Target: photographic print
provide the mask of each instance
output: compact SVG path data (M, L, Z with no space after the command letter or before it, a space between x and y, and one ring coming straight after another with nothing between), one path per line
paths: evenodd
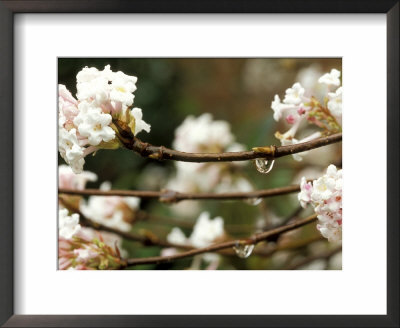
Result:
M342 270L342 58L58 58L58 65L58 241L58 270Z

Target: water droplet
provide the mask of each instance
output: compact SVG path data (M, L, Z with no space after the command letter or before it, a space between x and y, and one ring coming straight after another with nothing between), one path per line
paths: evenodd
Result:
M261 203L263 199L261 198L247 198L249 199L245 199L245 202L250 205L256 206L260 204Z
M257 158L255 161L256 167L258 171L259 172L265 174L269 173L272 169L275 161L273 159L269 164L269 161L263 158Z
M255 246L254 244L243 244L239 242L237 242L235 246L233 248L235 252L239 258L246 258L250 256Z

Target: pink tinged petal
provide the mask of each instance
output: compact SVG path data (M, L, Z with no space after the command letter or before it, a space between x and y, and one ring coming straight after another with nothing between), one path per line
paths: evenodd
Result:
M60 84L59 87L59 98L60 98L64 101L73 104L77 105L78 103L78 101L73 97L71 93L65 86Z
M85 149L83 152L84 157L98 150L98 147L94 146L90 146L86 148Z
M59 269L62 270L66 270L71 264L71 260L66 258L60 258L59 261Z

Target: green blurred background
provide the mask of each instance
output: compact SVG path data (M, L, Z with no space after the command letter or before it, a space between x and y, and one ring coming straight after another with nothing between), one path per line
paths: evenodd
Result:
M157 145L171 146L175 130L189 114L197 116L207 112L212 114L215 119L229 122L236 141L249 147L281 144L273 135L278 130L283 132L288 129L283 123L274 121L271 103L275 94L283 98L285 90L293 85L301 76L307 80L316 72L325 73L334 68L341 70L341 58L274 58L270 59L252 58L189 58L58 58L58 80L60 84L65 84L72 94L76 95L76 75L84 66L95 67L102 70L108 63L113 71L122 71L126 74L138 77L134 106L143 109L143 119L151 125L151 133L142 132L138 135L142 140ZM168 161L159 162L142 158L134 153L124 149L98 151L95 156L87 156L84 169L94 172L100 177L97 183L89 183L87 188L97 188L102 181L111 181L114 189L150 190L161 190L174 172L174 164ZM260 218L283 220L299 207L295 195L266 198L260 205L254 206L242 201L223 202L207 201L200 202L201 209L209 211L212 217L220 216L224 218L226 231L233 237L245 237L256 231ZM310 159L297 162L290 156L279 159L270 174L263 175L256 171L252 162L243 167L244 173L257 189L265 189L293 184L299 172L307 168L311 173L323 170L331 163L341 164L341 145L336 145ZM233 257L224 257L219 269L281 269L276 265L271 257L252 256L245 260ZM171 217L181 223L187 236L191 231L190 225L194 223L197 217L181 217L171 210L170 206L156 201L142 200L141 208L155 215ZM164 220L137 222L132 229L139 232L150 231L164 239L175 223ZM130 257L146 257L160 254L160 247L144 247L134 242L123 242ZM168 264L139 266L132 269L183 269L190 266L191 258ZM302 230L306 236L317 233L314 226ZM305 256L310 252L306 249L299 249L300 255ZM60 164L65 162L59 157Z

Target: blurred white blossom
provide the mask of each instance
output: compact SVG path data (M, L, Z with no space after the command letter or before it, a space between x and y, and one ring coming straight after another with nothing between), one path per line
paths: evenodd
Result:
M327 261L324 259L318 259L316 260L315 260L310 263L303 265L297 269L301 270L325 270L327 266Z
M167 236L167 240L171 243L179 245L189 245L197 248L201 248L206 247L210 245L215 241L224 237L225 234L224 229L224 222L223 218L219 217L213 218L215 219L210 219L210 214L207 212L202 212L198 218L195 224L191 235L187 238L180 228L175 227L171 231Z
M329 259L329 269L334 270L342 270L342 252L339 252L335 254Z
M89 171L84 171L78 175L74 173L70 166L65 165L61 165L58 167L59 181L59 188L73 189L82 190L84 189L88 181L93 182L97 181L97 175Z
M107 196L90 196L87 202L81 202L81 210L84 215L96 222L112 228L115 228L124 231L128 231L132 228L130 222L134 216L136 211L139 207L140 199L135 197ZM108 182L103 182L99 189L104 190L110 190L112 185Z
M174 176L168 181L166 188L182 192L203 192L250 191L253 189L251 184L238 171L233 169L241 166L244 164L239 162L231 163L197 163L175 162L176 172ZM196 118L192 116L187 117L181 125L175 130L175 138L173 142L173 146L176 150L188 152L205 152L209 153L226 152L236 152L245 150L244 145L235 142L235 138L231 131L229 123L221 120L214 120L211 114L206 113ZM198 208L195 204L187 207L185 203L173 205L172 209L177 211L182 214L190 215L194 215L198 213Z
M203 248L209 246L215 242L224 238L225 234L224 227L224 221L222 217L217 217L211 220L209 212L202 212L195 223L193 230L190 236L187 238L180 228L174 227L168 235L167 238L168 242L178 245L183 245L192 246L196 248ZM200 269L201 259L202 259L210 263L208 269L216 269L218 266L220 258L218 254L206 253L195 257L192 264L191 269ZM171 255L177 252L170 248L165 252L163 252L163 256Z
M224 222L221 217L217 217L213 219L210 219L210 214L207 212L202 212L197 220L192 233L189 239L191 245L198 248L205 247L209 246L214 241L224 236Z
M188 152L199 152L203 151L214 152L219 152L225 149L234 142L234 137L231 132L229 123L221 120L213 120L212 114L206 113L196 118L193 116L188 116L179 127L175 130L175 138L173 142L173 146L176 150Z

